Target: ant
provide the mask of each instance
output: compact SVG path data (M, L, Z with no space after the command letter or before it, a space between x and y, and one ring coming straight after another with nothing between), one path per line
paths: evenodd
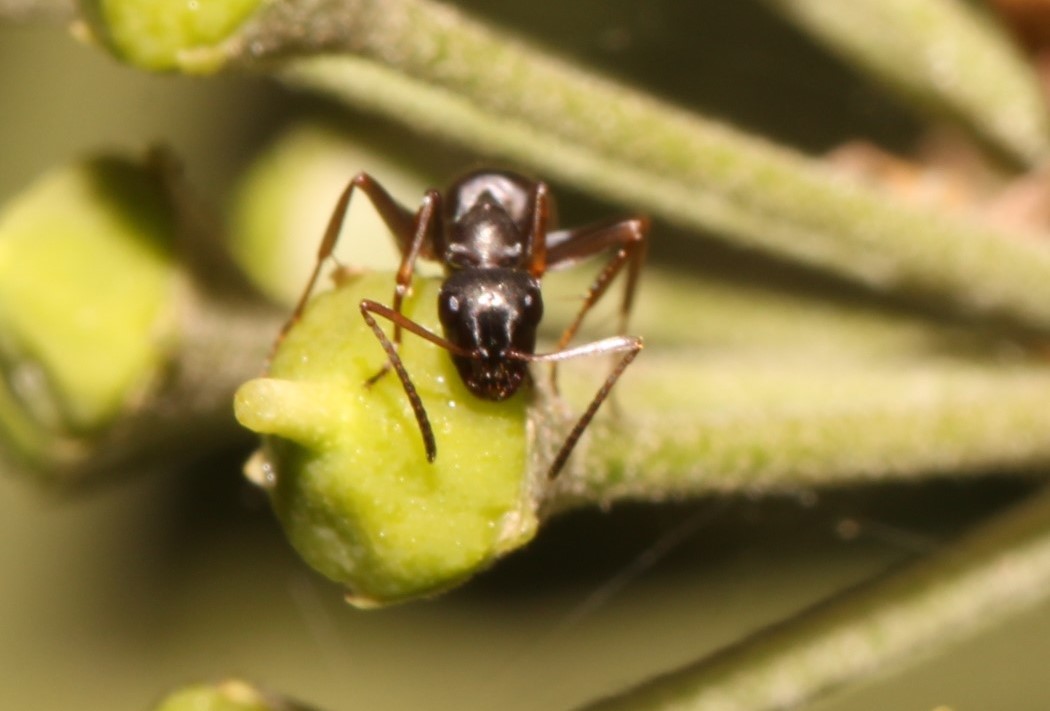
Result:
M360 172L347 185L336 204L319 247L315 268L292 314L277 339L277 344L299 319L314 288L325 260L331 257L353 194L359 190L368 197L395 239L402 256L395 283L392 308L366 298L359 303L361 314L383 348L389 360L365 384L370 387L392 368L398 376L414 411L429 463L437 456L434 434L424 406L398 354L403 331L410 332L448 351L466 387L477 397L498 402L509 398L529 379L528 363L551 363L551 385L556 392L556 363L578 357L620 352L622 356L568 436L549 468L548 479L556 478L582 434L624 370L643 347L641 338L622 335L568 348L583 319L626 264L627 279L620 311L620 333L624 331L647 247L648 219L638 217L597 223L570 230L550 231L554 206L546 184L509 171L479 170L462 176L442 192L427 190L415 214L401 205L370 175ZM544 311L539 281L547 270L566 268L610 248L615 252L590 286L575 320L564 330L554 352L535 353L536 333ZM432 332L400 313L410 289L416 261L420 258L440 262L446 270L437 303L444 336ZM378 325L376 315L394 323L392 340Z

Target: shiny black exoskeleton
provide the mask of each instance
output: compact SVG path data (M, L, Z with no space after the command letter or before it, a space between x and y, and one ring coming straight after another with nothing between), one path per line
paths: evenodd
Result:
M539 279L528 270L530 234L535 222L534 184L522 177L508 173L488 171L469 174L452 185L445 193L448 197L443 206L440 261L444 264L448 275L439 295L439 315L446 339L471 352L471 356L451 355L467 388L478 397L498 402L512 396L524 381L528 371L528 360L511 357L510 353L533 353L543 309Z
M623 354L553 459L548 472L550 479L558 474L579 438L625 368L642 348L641 339L622 335L571 348L567 347L586 315L626 264L627 279L620 311L623 332L645 253L648 223L643 217L600 223L571 230L549 231L554 207L545 184L508 171L482 170L462 176L443 193L428 190L419 209L414 213L401 206L367 173L358 174L341 194L319 249L317 264L297 306L280 337L297 321L317 280L323 263L332 253L354 190L364 191L395 238L402 255L391 307L366 299L359 304L362 315L385 350L389 362L367 382L372 383L392 368L397 374L416 415L429 462L436 457L436 443L426 411L397 353L404 329L447 350L468 390L480 398L499 402L512 396L529 378L528 363L547 362L553 364L570 358L607 353ZM611 248L614 253L592 284L577 315L551 353L535 354L537 331L544 312L540 282L547 269L565 268ZM443 264L446 274L439 296L438 310L444 336L433 333L400 313L419 257ZM374 316L381 316L395 324L392 340L380 327Z

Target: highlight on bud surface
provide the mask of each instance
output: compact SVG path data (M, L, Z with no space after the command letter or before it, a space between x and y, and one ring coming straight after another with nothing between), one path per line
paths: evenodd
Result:
M248 683L237 680L228 680L217 684L202 684L190 686L172 693L157 706L154 711L307 711L306 708L275 698L268 694L261 692Z
M526 473L526 396L523 392L502 403L482 401L467 391L445 351L406 332L400 354L429 414L437 442L437 460L428 464L417 422L396 373L390 372L369 388L364 382L384 365L387 356L359 313L362 298L389 302L395 278L389 273L347 277L337 289L317 296L281 343L267 376L248 382L236 393L236 416L243 425L264 436L264 445L248 464L247 475L268 490L276 513L294 547L312 567L348 588L350 601L361 606L381 605L441 591L480 571L502 554L529 541L537 528L534 485ZM426 327L439 332L436 309L439 282L417 278L403 313Z
M144 394L159 373L174 334L177 272L172 260L173 215L156 172L128 159L107 157L93 159L53 172L0 209L0 454L21 466L57 472L77 461L89 447L90 439L103 431Z

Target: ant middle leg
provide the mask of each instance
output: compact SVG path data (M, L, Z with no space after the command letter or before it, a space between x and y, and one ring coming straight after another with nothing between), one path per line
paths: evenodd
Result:
M617 248L612 256L590 285L575 319L563 332L555 350L564 350L578 331L586 315L606 292L611 283L626 265L627 276L619 312L619 334L626 333L628 317L632 308L637 285L648 247L649 220L643 216L610 222L603 222L549 235L547 247L547 267L552 270L567 268L610 248ZM558 393L556 363L552 363L550 377L553 390Z

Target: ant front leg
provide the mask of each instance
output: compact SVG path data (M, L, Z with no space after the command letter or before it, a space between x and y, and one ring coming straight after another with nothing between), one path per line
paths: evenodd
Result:
M605 293L609 286L626 264L627 278L621 303L619 330L621 335L626 332L628 316L632 308L637 285L648 247L649 220L643 216L611 222L605 222L570 230L548 234L546 252L546 267L552 270L568 268L596 254L611 248L617 249L589 287L574 321L563 331L555 350L564 350L581 326L585 316ZM557 393L556 363L552 363L550 376L552 389Z
M341 194L332 213L320 244L314 269L292 313L277 336L267 359L267 368L277 349L289 331L299 320L316 284L325 260L331 257L340 236L347 211L354 192L359 189L369 198L383 222L392 233L402 254L410 252L413 241L413 214L394 200L381 185L367 173L362 172L356 175L348 184Z
M395 323L395 329L405 329L456 355L469 356L469 352L441 337L395 310L371 300L365 299L360 302L360 309L362 316L380 343L388 358L388 368L394 368L412 408L423 439L427 460L432 463L436 456L436 445L432 427L421 399L405 368L395 345L386 335L373 316L374 313Z
M548 480L553 480L561 471L581 436L591 422L601 405L607 398L618 379L643 348L642 338L627 336L616 336L574 348L552 352L547 354L531 354L519 353L515 356L529 362L550 362L552 366L561 361L580 357L616 353L623 354L569 434L552 462L548 471Z

